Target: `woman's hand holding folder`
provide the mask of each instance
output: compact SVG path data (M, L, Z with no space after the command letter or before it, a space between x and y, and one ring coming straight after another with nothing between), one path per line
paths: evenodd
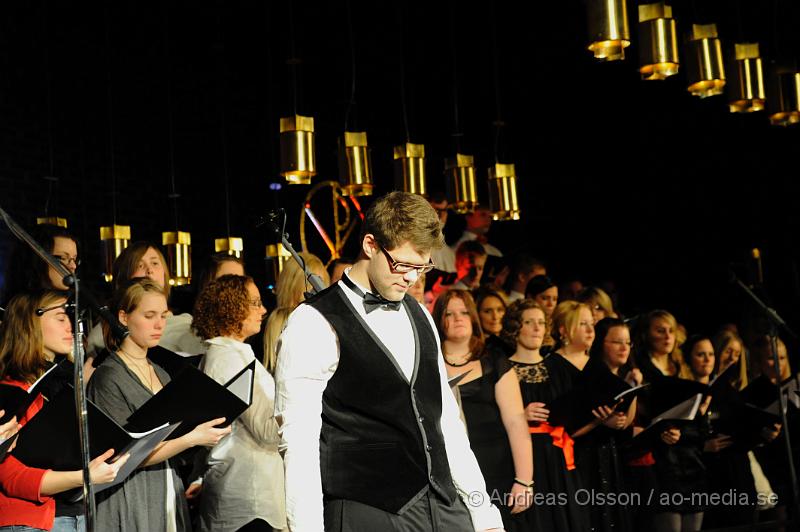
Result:
M226 418L222 417L198 425L190 432L184 436L190 447L195 446L200 446L213 447L225 436L231 432L232 425L222 428L214 428L226 422Z

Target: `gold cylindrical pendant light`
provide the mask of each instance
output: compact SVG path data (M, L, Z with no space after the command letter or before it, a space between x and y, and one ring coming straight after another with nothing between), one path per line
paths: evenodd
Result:
M734 47L734 60L735 68L731 69L732 81L729 85L731 93L731 100L729 106L731 112L743 113L761 111L765 108L766 96L762 63L758 43L737 43Z
M502 164L498 163L488 169L488 177L490 208L493 215L493 219L498 221L511 220L519 220L520 212L518 204L515 167L515 164Z
M131 227L126 225L113 225L100 227L101 250L103 262L103 269L102 274L105 281L110 283L113 279L112 270L113 264L115 260L130 243L131 235Z
M372 172L370 151L368 145L366 132L351 132L345 131L339 153L339 164L340 182L344 196L369 196L373 194Z
M37 225L43 225L47 224L59 226L67 229L68 225L66 218L46 216L44 217L37 217Z
M688 91L693 95L702 98L722 94L726 81L720 41L717 32L716 24L699 25L694 24L690 33L688 45L689 52L686 59L689 82Z
M662 80L677 73L679 68L679 61L677 41L676 24L672 16L672 7L662 2L639 5L639 40L640 72L643 80Z
M275 244L266 245L266 258L272 260L273 266L274 279L277 280L287 261L292 259L292 257L288 250L285 249L282 243Z
M224 238L215 239L215 253L225 253L229 255L241 258L243 251L243 239L239 237L228 237Z
M769 117L771 125L784 126L794 125L800 123L800 73L795 69L778 69L773 77L774 86L772 90L775 96L769 98Z
M405 144L394 147L394 161L395 189L411 193L419 194L424 196L427 192L425 170L425 150L423 144L404 143Z
M298 115L280 118L280 172L289 184L310 184L311 178L316 174L315 153L314 118Z
M594 53L595 59L606 61L622 60L625 56L624 49L630 45L630 37L627 13L626 0L587 0L587 21L590 43L587 49Z
M445 159L446 191L448 200L453 210L458 213L463 214L473 212L478 205L478 197L476 179L476 169L473 156L457 153L455 158Z
M162 243L165 247L166 251L166 257L169 267L171 276L169 280L170 285L183 285L191 283L191 236L189 232L177 231L162 233Z

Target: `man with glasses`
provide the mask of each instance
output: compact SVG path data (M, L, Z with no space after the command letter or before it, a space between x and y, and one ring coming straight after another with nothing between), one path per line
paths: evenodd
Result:
M446 378L438 336L431 317L407 292L421 274L432 270L431 250L443 245L440 221L424 197L397 191L375 201L368 211L362 228L360 256L339 282L301 304L290 317L278 345L275 414L281 428L286 473L287 515L290 529L296 532L387 530L502 530L502 519L491 503Z

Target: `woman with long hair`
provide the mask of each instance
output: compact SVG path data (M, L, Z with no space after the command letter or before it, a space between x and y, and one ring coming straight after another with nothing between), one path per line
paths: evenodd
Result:
M253 532L260 530L268 532L286 527L285 499L283 477L283 462L278 452L278 426L274 416L275 383L272 377L261 364L256 364L252 402L249 408L233 422L231 435L210 451L203 482L198 529L204 531L234 532L243 528ZM255 359L253 349L244 340L258 333L266 311L261 301L260 294L252 278L238 275L225 275L208 283L196 300L193 327L209 346L201 365L202 371L223 385Z
M264 336L264 364L268 371L273 372L276 366L277 348L278 339L285 325L289 315L305 298L305 293L309 287L304 271L296 261L291 260L286 262L276 282L276 308L270 313L266 326ZM330 278L320 259L313 254L302 252L299 254L308 270L312 273L320 276L325 287L330 284Z
M53 291L17 294L9 303L4 321L0 327L0 383L27 389L53 364L57 357L71 353L73 339L71 323L65 309L67 299L62 293ZM11 453L0 464L0 530L77 530L80 525L76 516L57 516L54 495L83 486L83 471L56 471L27 467ZM108 451L90 461L90 477L95 484L113 481L119 469L126 462L124 457L112 465L104 462L112 457L113 449ZM18 422L21 428L35 416L44 405L44 398L39 395ZM52 452L58 453L57 445Z
M166 295L158 284L149 279L136 279L120 286L112 300L111 310L128 329L130 334L121 342L108 334L105 339L111 354L96 370L87 387L87 396L110 417L122 426L132 414L170 381L169 374L156 363L148 359L147 352L158 344L165 327L168 311ZM182 482L170 465L169 459L193 446L213 446L224 436L230 433L230 428L214 428L225 421L223 417L199 425L186 435L161 443L136 471L122 483L97 495L97 528L101 530L189 530L188 512Z
M546 315L536 302L530 299L519 299L509 306L503 318L502 340L515 349L509 360L512 364L519 380L535 458L534 480L538 499L529 512L532 530L584 530L588 525L585 509L578 505L575 496L578 487L575 482L575 475L569 470L568 462L572 468L572 455L566 445L563 427L553 427L548 422L548 405L555 397L559 384L553 382L540 350L546 331Z
M433 317L439 331L443 357L450 377L466 374L459 384L463 411L471 446L485 479L488 493L501 510L506 530L528 530L527 515L516 515L528 509L532 502L533 478L533 452L519 384L511 364L505 355L486 351L476 307L471 295L465 290L451 289L439 296L435 305Z

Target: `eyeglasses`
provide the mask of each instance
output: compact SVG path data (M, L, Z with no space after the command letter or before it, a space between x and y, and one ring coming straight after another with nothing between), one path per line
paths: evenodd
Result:
M606 340L606 342L617 345L618 346L626 346L630 348L632 348L633 345L631 341L613 340Z
M383 246L379 246L381 250L386 257L389 264L390 270L394 273L399 273L403 274L415 271L419 275L425 274L435 268L435 265L431 259L427 265L418 265L396 261L393 258Z
M80 264L80 260L77 256L75 257L71 257L67 255L54 255L54 257L60 261L63 265L68 266L73 265L77 268Z
M256 308L260 308L264 306L261 299L251 299L253 300L248 300L248 304Z

